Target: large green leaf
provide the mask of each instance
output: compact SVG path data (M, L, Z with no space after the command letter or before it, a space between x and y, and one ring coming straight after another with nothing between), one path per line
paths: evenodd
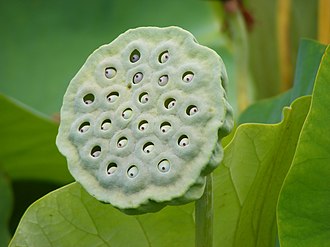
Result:
M99 46L110 42L120 34L130 28L141 26L159 26L178 25L192 32L202 44L209 45L214 48L219 48L221 37L216 19L207 1L191 1L187 0L177 1L130 0L118 1L96 0L92 2L87 0L77 1L30 1L13 0L9 1L0 1L0 29L1 33L0 48L0 91L27 104L40 111L49 115L59 111L65 90L69 82L91 52Z
M295 101L290 108L284 108L284 120L279 124L270 125L256 124L245 124L238 127L235 137L225 150L224 160L220 168L215 171L215 226L216 246L241 247L266 247L275 245L276 229L276 218L275 214L277 201L280 189L283 181L291 164L301 129L309 108L310 96L306 96Z
M330 246L330 212L329 208L330 202L330 140L329 136L330 128L330 113L329 109L330 101L330 46L328 46L317 74L312 100L311 109L304 124L297 149L290 172L285 180L278 204L278 214L279 234L281 246L286 247L296 246L305 247L314 246L323 247Z
M32 205L23 218L13 239L10 246L62 246L139 246L143 247L148 246L166 247L171 246L192 246L194 241L193 220L193 209L192 204L178 207L168 207L157 213L138 216L131 216L125 215L110 205L101 203L92 197L77 183L73 183L46 196Z
M0 196L1 200L0 207L0 246L7 246L9 242L10 238L8 227L9 220L12 209L13 199L12 191L11 190L9 180L1 171L0 173Z
M282 111L283 107L290 105L290 101L292 90L286 92L274 97L266 99L261 100L255 103L250 106L239 116L238 123L239 125L245 123L265 123L272 124L280 122L282 118Z
M1 138L0 159L0 167L12 180L22 179L29 180L33 179L64 184L70 182L72 178L67 170L66 162L64 158L58 151L55 144L55 139L57 132L57 125L49 120L40 115L34 113L24 106L0 94L0 113L2 117L0 119L0 134Z
M327 47L327 46L318 42L311 40L303 39L300 43L298 54L295 74L293 90L291 94L291 101L292 101L299 97L303 95L311 95L312 93L316 76L318 70L323 56Z
M233 141L226 150L226 158L223 165L214 173L215 215L215 246L250 246L253 236L252 234L249 240L243 230L255 224L251 229L259 232L258 236L265 241L258 244L274 242L275 207L278 192L292 158L301 126L309 106L309 97L301 99L285 110L285 120L279 125L246 125L239 128ZM100 203L86 193L78 184L75 183L49 194L32 205L23 217L10 246L71 246L75 245L86 246L92 245L128 246L192 246L194 239L193 204L177 207L167 207L158 213L144 215L135 217L125 215L108 205ZM251 210L257 208L263 212L253 217ZM241 155L237 155L237 150L245 150L239 151ZM236 228L240 234L235 235ZM265 197L265 200L257 200ZM288 147L284 151L283 147ZM263 184L268 186L259 186Z
M326 46L315 41L304 39L300 42L295 76L293 89L274 97L262 100L248 107L239 117L239 124L246 123L276 123L280 121L282 117L282 108L289 105L300 96L312 94L312 91L316 75L319 65L326 48Z

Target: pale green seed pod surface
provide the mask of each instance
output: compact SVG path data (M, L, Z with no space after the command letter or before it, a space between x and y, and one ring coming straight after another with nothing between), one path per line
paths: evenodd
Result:
M102 202L110 203L124 212L132 214L156 211L169 204L180 204L199 199L203 192L206 176L218 165L222 158L222 148L220 144L220 138L228 133L232 126L232 115L231 108L227 101L225 90L227 79L224 65L220 57L212 50L198 44L190 33L178 27L159 28L155 27L143 27L129 30L107 45L102 46L93 53L70 83L65 94L61 111L61 121L57 138L57 145L62 154L66 156L71 174L88 192Z

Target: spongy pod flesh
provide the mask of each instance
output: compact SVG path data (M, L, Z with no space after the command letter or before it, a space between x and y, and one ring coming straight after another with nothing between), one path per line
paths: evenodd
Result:
M64 96L61 111L61 120L56 143L61 153L67 158L69 170L73 176L89 193L102 202L109 203L127 214L137 214L156 211L167 205L188 203L201 197L205 186L205 176L214 170L222 159L223 153L220 141L231 129L233 124L232 111L226 96L227 77L224 65L219 55L212 50L197 43L192 34L178 27L140 27L123 33L111 43L102 46L91 54L85 63L70 83Z

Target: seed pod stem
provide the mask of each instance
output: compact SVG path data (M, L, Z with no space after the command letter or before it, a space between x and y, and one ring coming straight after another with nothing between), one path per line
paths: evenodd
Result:
M213 182L212 173L206 176L206 184L204 192L201 198L195 202L195 247L213 247Z

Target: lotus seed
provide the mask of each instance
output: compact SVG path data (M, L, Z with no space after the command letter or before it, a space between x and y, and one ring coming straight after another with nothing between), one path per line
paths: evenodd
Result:
M183 81L188 83L192 81L194 77L194 74L191 72L187 72L183 75L182 79Z
M95 158L99 157L101 153L101 147L100 146L96 146L92 149L91 154L91 156Z
M139 72L135 74L133 78L133 83L136 84L140 82L143 78L143 74L140 72Z
M130 57L130 61L133 63L137 62L140 58L140 52L139 51L135 49L131 54Z
M85 122L81 124L79 128L79 131L82 133L84 133L88 131L90 127L90 123L89 122Z
M143 151L146 153L150 153L154 148L154 144L150 142L146 143L143 147Z
M137 176L138 172L138 168L136 166L132 166L128 169L127 173L130 179L131 178L135 178Z
M171 127L170 123L166 122L165 122L161 124L160 129L163 133L165 133L169 131Z
M101 129L103 130L107 130L110 129L111 125L111 120L109 119L107 119L103 121L101 125Z
M115 173L117 169L117 165L114 163L110 163L107 168L107 174L110 175L114 174Z
M198 108L196 106L192 105L188 107L186 111L187 115L191 116L197 113L198 112Z
M138 127L139 129L139 130L143 131L147 129L148 125L148 122L144 120L145 121L142 121L140 122Z
M170 169L170 164L168 160L164 159L165 160L160 161L158 165L158 167L159 171L165 173L169 171Z
M117 72L115 68L111 67L109 67L105 69L105 77L109 79L111 79L115 76Z
M114 103L118 98L119 97L119 93L117 92L114 92L110 93L107 97L107 98L110 103Z
M167 99L164 104L167 109L170 109L174 107L176 103L176 100L172 98L168 99Z
M167 51L165 51L161 53L159 57L159 61L160 63L164 63L168 61L169 57L169 52Z
M127 120L128 119L132 116L132 109L128 108L124 110L122 114L122 117Z
M180 137L178 141L179 146L185 147L186 146L189 144L189 140L187 136L185 135L184 135Z
M119 139L117 143L117 147L120 148L122 148L126 146L128 142L127 138L125 137L123 137Z
M160 77L158 83L160 86L165 86L168 82L168 76L166 75L164 75Z
M149 99L148 97L148 93L142 93L139 98L139 101L143 104L147 103Z

